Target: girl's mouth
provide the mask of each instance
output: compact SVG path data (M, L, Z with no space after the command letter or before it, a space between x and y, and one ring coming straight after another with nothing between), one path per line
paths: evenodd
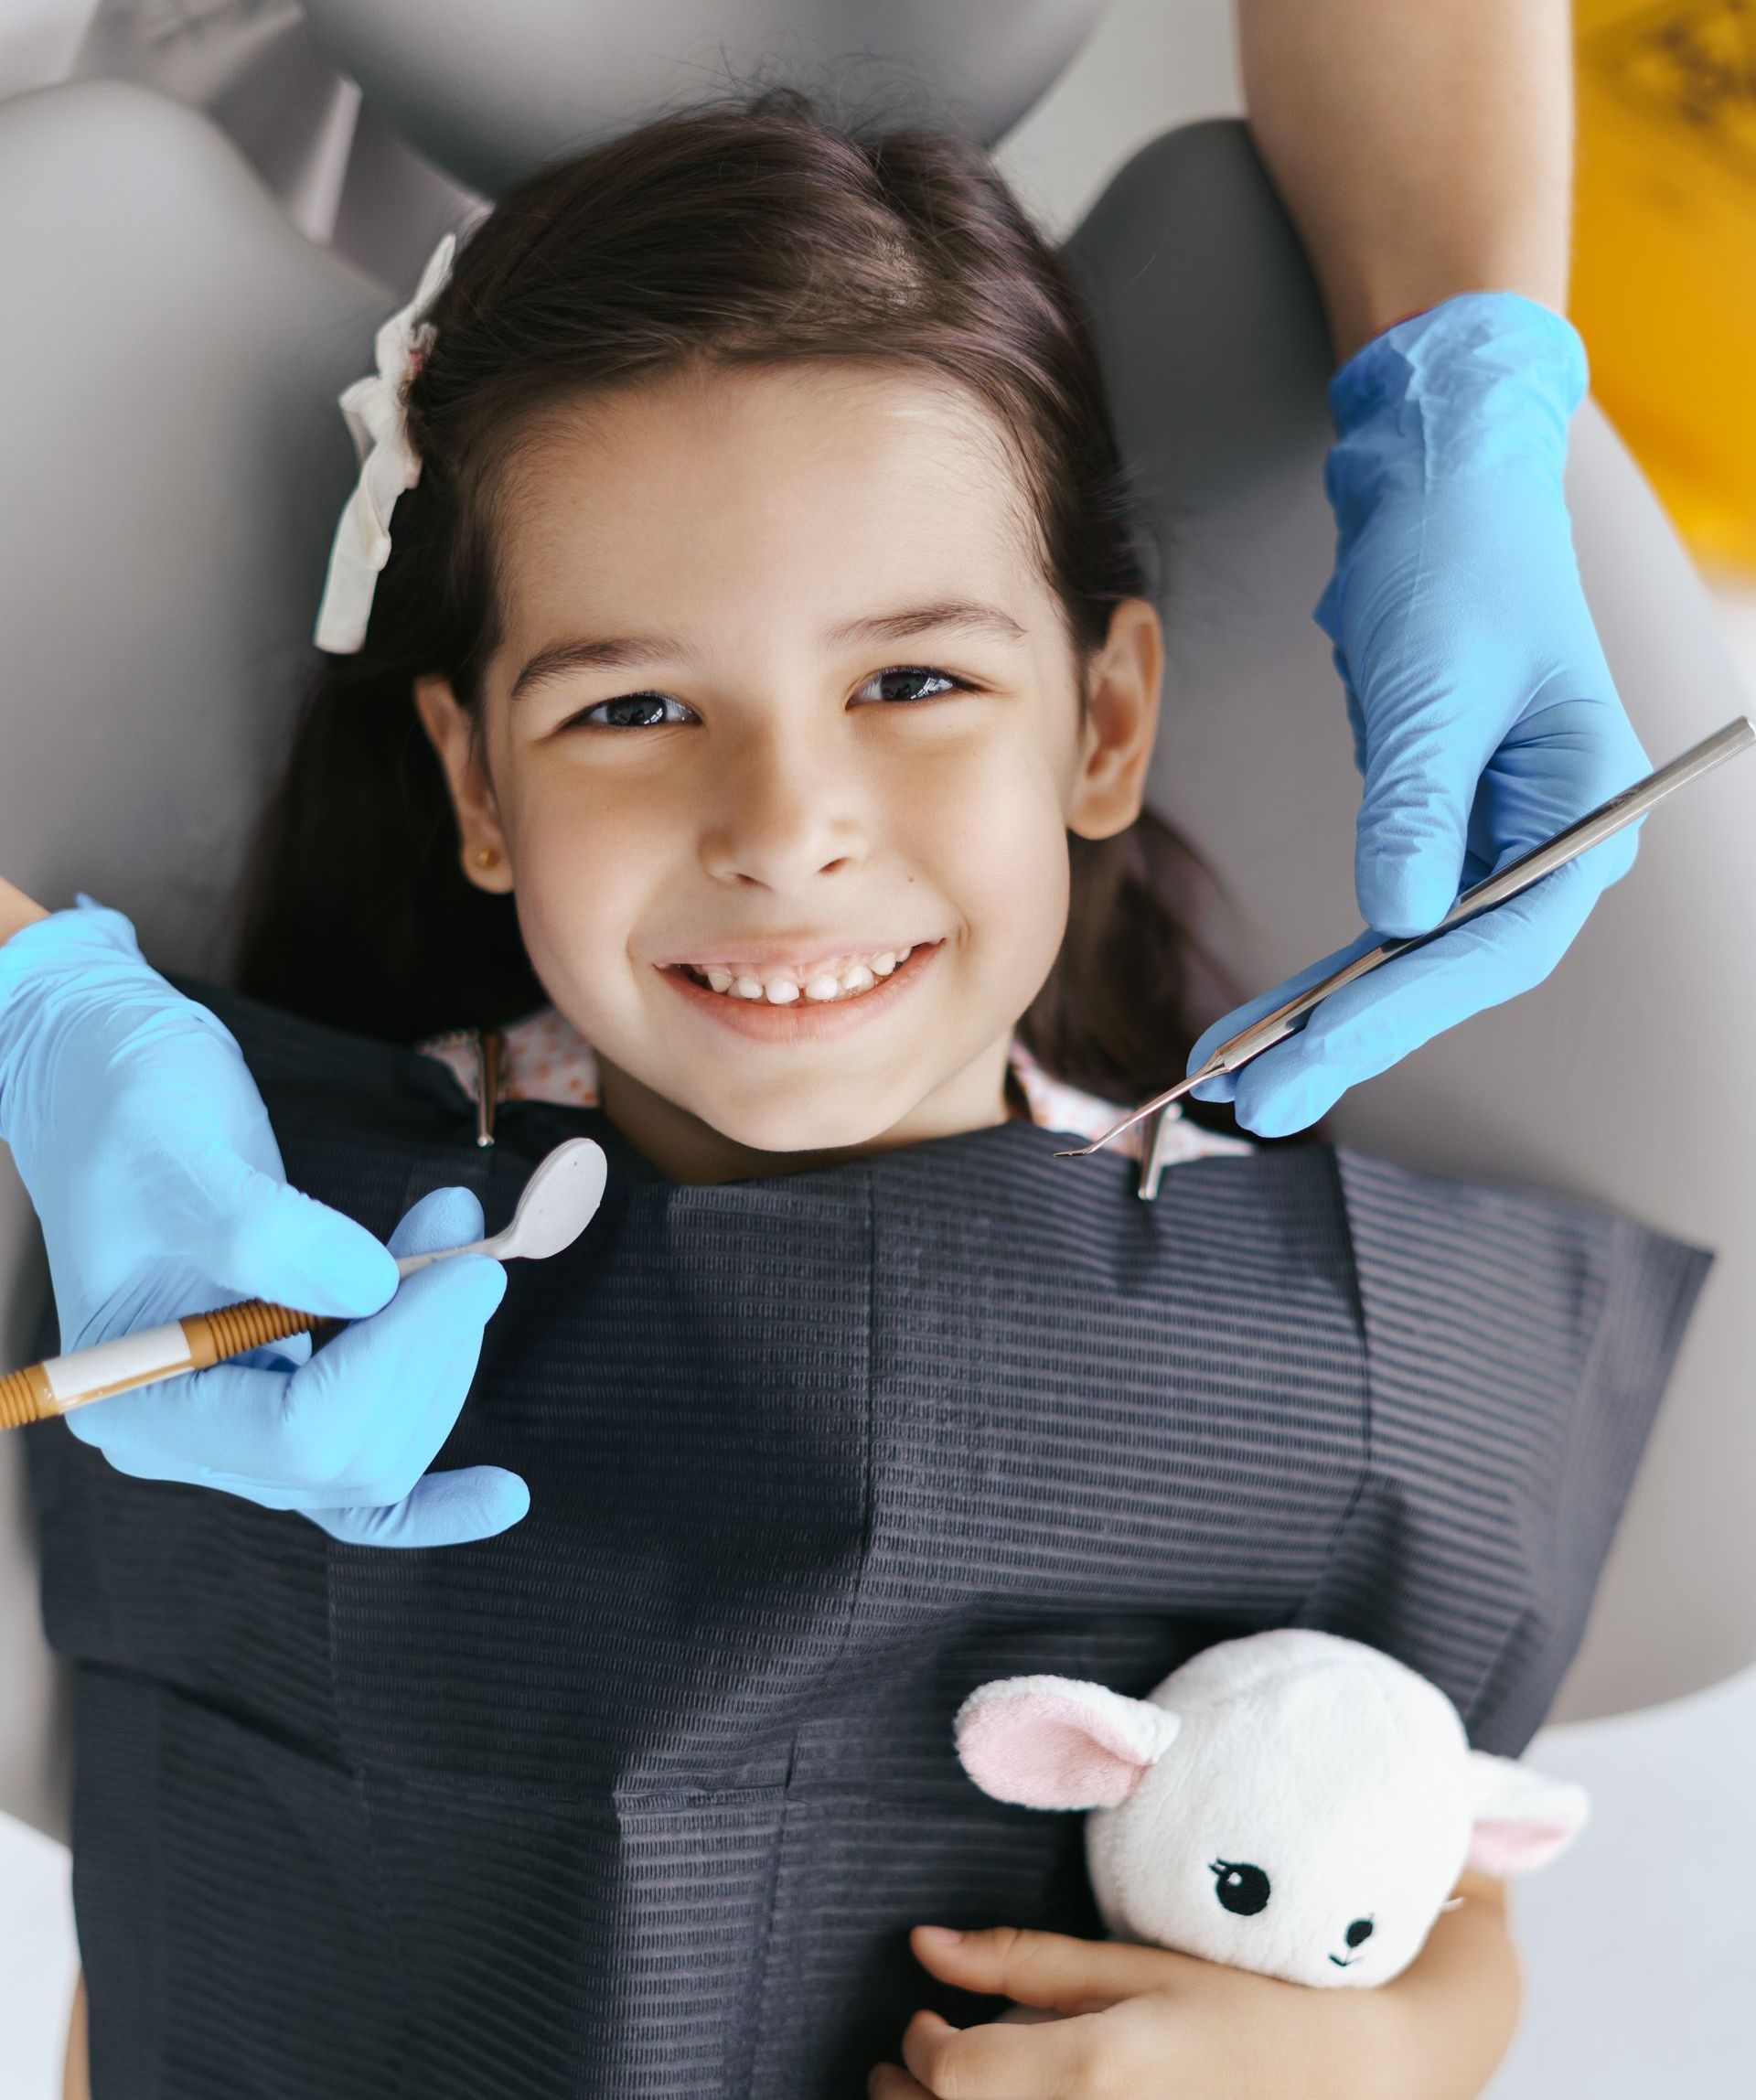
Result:
M917 943L906 949L894 951L894 967L884 972L870 967L886 957L851 959L841 971L822 975L800 989L798 998L776 1001L762 981L716 969L714 977L726 980L724 989L714 989L704 971L691 964L661 965L658 974L694 1007L734 1032L755 1040L776 1042L825 1039L840 1035L892 1009L929 964L944 942ZM835 978L836 991L829 991L830 974Z

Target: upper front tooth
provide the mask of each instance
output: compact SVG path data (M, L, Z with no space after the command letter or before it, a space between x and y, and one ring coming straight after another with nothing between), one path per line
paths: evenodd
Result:
M789 1003L802 996L817 1002L869 989L877 979L890 976L913 951L912 946L863 957L851 957L809 966L811 973L803 980L783 970L760 974L751 966L707 964L696 966L712 991L751 1000L766 1000L772 1003Z

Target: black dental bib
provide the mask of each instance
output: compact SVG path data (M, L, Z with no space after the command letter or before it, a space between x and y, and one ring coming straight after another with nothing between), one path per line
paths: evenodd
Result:
M385 1236L411 1201L446 1182L476 1186L496 1229L539 1158L568 1134L596 1137L611 1162L605 1205L579 1245L547 1264L513 1264L471 1397L440 1464L503 1463L530 1481L530 1515L498 1539L419 1552L339 1546L305 1520L215 1492L126 1478L58 1423L30 1431L51 1640L78 1664L75 1899L90 1993L94 2100L853 2100L922 2004L963 2022L996 2009L935 1986L906 1949L911 1923L1023 1924L1097 1936L1077 1818L1002 1807L964 1779L951 1749L956 1706L988 1677L1056 1672L1143 1693L1200 1645L1268 1625L1315 1624L1377 1644L1437 1680L1488 1749L1516 1752L1538 1723L1567 1664L1708 1257L1631 1222L1544 1196L1440 1181L1316 1144L1179 1165L1145 1205L1126 1159L1055 1162L1056 1133L1017 1121L826 1170L705 1187L667 1182L595 1111L509 1103L481 1152L471 1103L433 1060L203 992L239 1038L269 1106L290 1179Z

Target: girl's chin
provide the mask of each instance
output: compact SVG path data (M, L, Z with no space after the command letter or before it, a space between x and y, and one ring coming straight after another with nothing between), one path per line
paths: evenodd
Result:
M720 1137L748 1150L776 1157L839 1152L869 1144L886 1134L907 1111L908 1103L900 1103L892 1114L866 1089L857 1100L813 1101L795 1088L789 1100L752 1102L709 1098L691 1105L691 1111Z

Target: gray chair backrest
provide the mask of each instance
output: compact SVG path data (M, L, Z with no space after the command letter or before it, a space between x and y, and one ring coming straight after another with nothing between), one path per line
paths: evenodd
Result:
M166 967L213 969L216 934L300 674L330 536L355 465L334 395L364 369L391 295L294 230L239 156L200 115L138 86L85 80L0 103L0 235L29 324L0 336L0 625L10 644L0 694L0 870L55 905L81 887L134 915L151 955ZM1172 684L1154 772L1154 798L1204 846L1235 899L1232 953L1263 984L1335 943L1355 923L1348 884L1356 788L1339 692L1311 616L1332 543L1319 488L1327 349L1303 262L1238 125L1174 134L1127 169L1073 243L1096 302L1126 444L1172 531ZM1753 1115L1730 1074L1751 1002L1747 975L1725 969L1715 917L1749 882L1754 845L1734 819L1739 781L1704 786L1682 821L1654 820L1635 874L1611 895L1551 983L1361 1091L1338 1120L1345 1135L1421 1164L1539 1182L1607 1200L1724 1248L1569 1697L1569 1711L1625 1708L1713 1681L1756 1653L1756 1452L1731 1310L1749 1291L1756 1239L1739 1184ZM1619 677L1650 749L1664 755L1740 704L1687 562L1601 419L1585 416L1575 445L1581 556ZM6 1702L27 1723L0 1745L0 1806L56 1827L60 1785L28 1696ZM0 1191L0 1345L18 1361L41 1279L15 1284L30 1235L16 1185ZM16 1579L0 1587L0 1666L10 1689L45 1670L28 1590ZM0 1439L0 1501L16 1494L16 1445ZM1688 1087L1652 1091L1654 1075L1682 1065Z

